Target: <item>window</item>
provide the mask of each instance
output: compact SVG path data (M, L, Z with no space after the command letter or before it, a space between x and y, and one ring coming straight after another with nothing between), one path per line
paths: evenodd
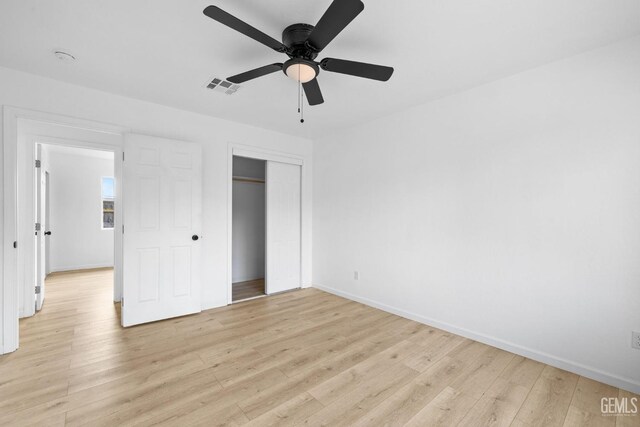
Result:
M102 177L101 186L102 212L102 229L114 229L114 206L115 186L114 177Z

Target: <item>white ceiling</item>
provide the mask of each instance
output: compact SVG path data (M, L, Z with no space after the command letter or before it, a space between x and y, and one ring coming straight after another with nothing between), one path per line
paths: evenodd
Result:
M395 66L395 75L386 83L321 71L319 80L326 101L320 106L305 108L305 125L298 123L295 82L278 73L245 83L237 93L230 96L203 89L212 77L225 77L273 62L282 62L286 57L204 16L201 10L213 3L278 39L285 26L298 22L315 24L331 0L134 0L1 0L0 5L0 65L102 90L283 132L313 138L330 131L375 118L625 38L640 34L640 0L426 0L400 1L364 0L365 10L325 50L319 59L327 56ZM60 62L51 53L54 49L68 50L79 58L75 63Z

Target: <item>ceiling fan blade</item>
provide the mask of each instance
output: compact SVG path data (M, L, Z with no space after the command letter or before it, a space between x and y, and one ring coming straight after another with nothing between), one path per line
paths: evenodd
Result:
M282 70L283 64L281 63L275 63L261 67L239 74L227 78L228 81L232 83L238 84L269 74Z
M253 39L279 52L284 52L288 49L282 43L244 22L225 11L215 6L209 6L204 9L203 13L207 16Z
M308 101L309 105L313 106L314 105L322 104L324 101L317 79L318 78L314 78L314 79L308 82L302 84L306 96Z
M364 5L361 0L334 0L320 19L307 39L309 45L318 52L324 49L364 8Z
M387 81L392 75L395 70L391 67L345 60L330 58L326 58L319 64L323 70L376 80L383 81Z

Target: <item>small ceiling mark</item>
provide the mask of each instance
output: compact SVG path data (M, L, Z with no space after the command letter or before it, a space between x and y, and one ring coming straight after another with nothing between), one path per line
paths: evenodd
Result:
M57 59L58 59L63 62L68 62L66 63L74 62L77 58L72 54L68 52L61 50L54 50L53 53Z

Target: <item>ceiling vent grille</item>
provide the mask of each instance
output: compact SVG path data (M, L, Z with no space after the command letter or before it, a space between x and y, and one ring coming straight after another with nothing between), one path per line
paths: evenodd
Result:
M206 86L206 88L217 92L224 93L228 95L231 95L241 88L241 86L222 79L217 78L213 78Z

